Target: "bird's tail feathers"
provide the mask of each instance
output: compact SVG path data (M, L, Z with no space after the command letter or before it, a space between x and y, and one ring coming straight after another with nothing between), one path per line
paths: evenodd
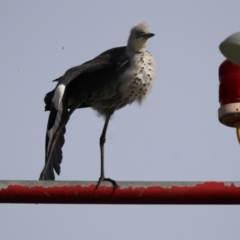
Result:
M51 110L52 100L54 93L55 89L53 90L52 91L47 93L44 98L45 106L45 111L50 111Z
M63 147L65 141L64 136L66 130L65 126L69 118L69 112L66 107L65 107L61 105L58 110L54 108L54 106L51 107L51 111L50 111L48 123L46 136L45 155L45 166L40 176L40 180L55 180L54 170L59 176L60 172L60 165L62 161L62 145Z

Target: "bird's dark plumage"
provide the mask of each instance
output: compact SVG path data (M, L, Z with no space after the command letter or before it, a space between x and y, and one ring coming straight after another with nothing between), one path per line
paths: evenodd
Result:
M96 110L98 113L106 118L102 134L100 139L101 159L101 175L99 181L106 180L110 181L115 184L113 180L104 178L103 149L108 122L111 116L115 111L136 100L140 102L147 94L152 86L152 82L155 76L154 61L150 54L144 50L147 39L155 35L148 32L148 28L146 23L141 23L132 29L127 46L119 47L110 49L104 52L93 59L66 71L64 75L55 80L58 83L54 90L46 94L44 99L45 103L45 111L50 111L46 134L45 157L45 166L40 175L40 180L55 180L54 171L58 174L60 173L60 164L62 160L62 147L64 143L64 133L67 131L65 127L72 113L78 108L90 107Z
M48 132L53 126L56 120L58 111L54 106L52 100L56 89L60 84L64 84L66 86L63 98L63 111L61 117L62 119L68 118L69 111L73 106L75 104L74 108L78 108L91 107L91 99L93 95L105 88L107 93L109 85L114 85L118 75L128 66L128 57L126 54L126 47L117 47L104 52L92 60L84 63L84 64L71 68L61 77L53 81L58 81L58 83L55 89L48 93L46 95L44 99L45 103L45 110L50 112L47 129ZM62 151L61 149L64 143L64 134L66 130L64 125L61 131L58 131L59 137L55 144L50 160L47 153L45 161L46 166L41 174L40 179L43 180L47 179L54 180L55 178L53 170L54 169L58 175L60 172L60 164L62 160ZM47 133L46 138L46 153L48 152L49 137ZM74 99L77 99L77 103L74 103ZM59 127L63 126L60 122Z

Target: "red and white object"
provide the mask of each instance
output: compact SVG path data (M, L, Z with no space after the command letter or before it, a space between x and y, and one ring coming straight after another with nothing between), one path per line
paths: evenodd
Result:
M233 63L228 60L226 60L220 65L219 70L219 79L220 83L219 88L219 97L220 107L218 111L218 115L219 121L223 124L227 126L236 128L237 130L237 134L239 142L240 142L240 66L237 65Z

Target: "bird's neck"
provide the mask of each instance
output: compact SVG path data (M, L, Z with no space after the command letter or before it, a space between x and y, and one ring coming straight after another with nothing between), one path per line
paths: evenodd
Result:
M137 48L139 49L130 48L128 45L127 48L127 54L130 59L134 58L135 55L141 53L145 52L146 51L145 48L139 48L141 49Z
M127 53L130 58L134 56L137 52L144 52L145 50L146 44L146 40L140 41L141 40L137 41L133 41L131 38L129 38L127 44Z

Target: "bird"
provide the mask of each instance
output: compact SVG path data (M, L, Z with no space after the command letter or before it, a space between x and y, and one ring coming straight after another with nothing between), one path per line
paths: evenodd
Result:
M144 21L134 25L131 29L126 46L117 47L105 51L93 59L75 67L70 68L65 74L55 80L57 84L53 90L47 93L44 99L45 105L45 111L50 111L47 127L45 146L45 165L40 175L39 180L55 180L54 170L59 176L60 172L60 165L62 161L62 148L65 142L64 135L66 131L66 126L71 116L76 109L89 107L97 111L98 115L103 116L105 121L100 138L100 175L97 186L103 181L108 181L112 183L114 187L118 187L116 181L110 178L105 178L104 165L104 144L106 140L106 134L110 118L116 110L118 110L131 103L136 102L141 104L152 88L156 73L155 61L152 55L146 49L147 40L155 35L149 31L148 22Z

